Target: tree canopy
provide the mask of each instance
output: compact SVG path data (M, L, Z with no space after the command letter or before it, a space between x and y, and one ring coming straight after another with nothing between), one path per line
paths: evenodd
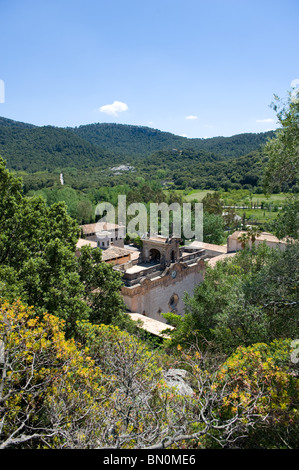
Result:
M293 93L289 91L287 100L282 100L275 94L275 100L272 105L277 114L278 121L281 126L278 130L275 137L269 140L264 147L264 153L268 158L268 162L265 173L265 179L264 183L267 189L271 190L277 184L281 185L290 183L294 184L298 183L299 169L299 99L294 98Z
M163 315L176 326L176 330L170 333L173 339L173 346L179 344L183 345L194 344L199 340L203 344L212 344L215 348L227 353L232 351L239 346L247 346L254 343L262 342L269 343L278 338L290 338L297 339L299 328L299 303L298 292L299 270L299 258L298 242L289 245L285 251L269 248L265 245L253 246L251 249L247 247L228 260L217 263L215 267L206 266L205 280L194 289L194 295L185 295L185 314L183 318L172 314Z
M4 207L1 213L0 226L0 296L13 301L17 296L30 305L34 305L37 312L49 311L64 320L68 334L73 334L77 320L92 317L95 322L112 322L112 317L129 321L124 314L125 308L120 295L121 282L120 276L111 265L101 262L101 251L97 248L93 250L86 248L79 260L75 253L76 247L80 232L77 222L68 215L65 203L59 202L47 207L45 200L40 197L26 197L22 195L21 182L10 174L1 159L0 166L0 181L1 203Z
M289 371L288 366L291 349L289 341L278 341L269 345L261 344L246 348L240 348L214 372L208 370L204 358L198 350L188 354L182 352L178 358L185 371L190 391L185 395L166 380L162 367L170 367L161 355L148 349L141 341L111 325L93 325L85 321L78 323L80 343L65 337L63 321L45 312L41 317L19 301L11 304L3 300L0 304L1 361L0 366L0 449L100 449L131 449L196 448L246 447L247 439L265 446L283 444L287 435L289 445L294 445L298 428L298 413L296 409L296 379ZM271 435L267 434L270 425Z

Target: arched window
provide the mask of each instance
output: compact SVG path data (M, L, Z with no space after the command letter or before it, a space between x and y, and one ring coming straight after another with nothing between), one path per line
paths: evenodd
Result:
M171 312L175 313L177 309L177 306L179 302L179 297L178 295L174 293L171 297L168 304L169 307Z

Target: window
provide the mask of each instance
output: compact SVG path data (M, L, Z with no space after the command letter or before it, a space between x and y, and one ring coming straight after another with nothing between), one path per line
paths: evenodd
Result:
M179 298L177 294L175 292L171 297L169 302L168 305L171 311L171 312L175 313L177 309L177 306L179 302Z

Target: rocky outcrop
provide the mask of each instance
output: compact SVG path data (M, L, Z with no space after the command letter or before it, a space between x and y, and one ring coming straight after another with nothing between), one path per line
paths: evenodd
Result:
M164 379L167 385L172 388L175 387L179 395L193 395L194 393L193 389L187 384L185 380L187 375L187 371L183 369L169 369L168 371L164 371L163 373Z

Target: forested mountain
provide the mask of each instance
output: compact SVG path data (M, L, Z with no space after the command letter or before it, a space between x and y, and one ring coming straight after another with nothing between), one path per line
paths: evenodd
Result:
M45 171L45 170L52 171L58 168L73 167L80 168L97 167L109 164L114 161L114 156L110 153L94 146L85 140L66 129L49 126L38 127L12 121L1 118L0 123L0 154L7 162L7 167L16 170L24 170L28 172Z
M245 133L236 135L229 137L216 137L204 139L200 139L200 144L202 149L208 151L213 152L227 158L238 157L245 155L254 151L261 148L269 139L275 136L275 131L269 131L262 133ZM196 141L198 139L191 139L192 141Z
M116 186L125 184L134 187L143 181L156 181L165 188L180 189L190 188L197 189L227 190L232 189L247 189L262 192L262 170L266 159L258 150L240 158L234 158L222 161L213 160L207 152L194 152L187 156L187 152L160 151L143 160L139 160L132 170L124 171L113 171L113 169L68 168L63 171L65 184L77 190L84 191L105 186ZM59 185L59 171L52 172L20 173L23 178L25 193L31 189L35 190Z
M147 127L128 125L98 123L96 124L84 125L69 129L86 140L104 149L109 149L114 152L124 156L147 156L159 150L186 149L191 149L196 151L203 150L217 154L222 157L238 157L257 149L266 142L269 138L275 136L273 131L258 134L250 133L242 134L229 137L217 137L205 139L197 138L187 138Z
M249 189L261 187L260 179L265 158L261 152L261 146L275 133L271 132L256 134L242 134L229 137L216 137L209 139L190 139L146 127L115 124L93 124L72 128L64 128L49 126L36 126L0 117L0 155L7 161L7 167L16 171L23 177L25 191L54 186L59 183L59 172L63 172L66 185L78 190L86 190L100 186L126 184L132 185L139 176L148 180L170 181L173 189L195 188L210 189ZM123 164L129 164L128 171L113 170Z
M164 171L167 178L171 180L177 189L182 189L189 187L203 189L212 189L216 190L221 188L226 189L250 189L261 186L262 168L267 158L259 150L251 152L246 155L235 158L220 160L213 154L203 151L198 152L185 150L180 152L170 151L160 151L145 159L139 167L141 173L150 179L156 168L161 175Z
M115 124L93 124L72 128L64 128L49 126L36 126L0 117L0 154L7 162L8 168L29 172L61 170L70 167L80 169L87 169L103 167L108 168L117 163L133 163L138 166L146 161L146 165L153 165L155 161L167 168L172 167L174 162L179 168L182 163L190 164L237 158L259 149L269 138L273 136L273 132L254 134L242 134L230 137L217 137L209 139L190 139L154 129L145 127Z
M13 120L1 117L0 118L0 127L11 127L26 128L30 128L37 127L31 124Z

